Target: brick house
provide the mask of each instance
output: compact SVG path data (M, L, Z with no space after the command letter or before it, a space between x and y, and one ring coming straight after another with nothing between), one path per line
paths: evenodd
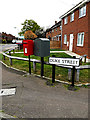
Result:
M84 0L82 1L74 7L64 14L65 15L60 16L60 18L62 22L62 36L61 45L62 49L68 50L76 53L80 55L82 55L86 54L89 59L90 59L90 52L89 54L90 47L90 43L89 45L90 41L90 0Z
M56 20L55 23L51 28L50 28L46 30L46 38L49 38L50 40L50 47L51 49L60 48L61 46L61 21L57 22Z
M13 37L13 35L2 32L1 35L2 35L2 39L5 39L7 43L13 42L11 41L16 38L15 37L14 35Z

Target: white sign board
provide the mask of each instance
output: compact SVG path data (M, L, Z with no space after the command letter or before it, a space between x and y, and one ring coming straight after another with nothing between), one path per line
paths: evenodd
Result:
M75 58L76 59L72 58L60 58L50 57L49 59L49 63L52 64L64 65L69 66L79 66L79 59Z
M9 89L0 89L0 96L11 95L15 95L16 91L16 88L11 88Z

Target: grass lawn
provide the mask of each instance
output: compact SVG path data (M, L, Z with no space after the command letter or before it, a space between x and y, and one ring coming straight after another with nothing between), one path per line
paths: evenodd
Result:
M50 49L50 51L64 51L66 50L56 49ZM15 50L15 52L23 52L23 49L19 50ZM10 51L13 52L13 51L14 50Z
M55 78L62 81L69 81L68 78L68 70L67 68L57 67L56 65L56 69L55 74L56 72L55 77ZM28 61L16 60L14 58L12 63L14 64L12 66L21 70L27 71L28 73L28 69L29 67ZM79 82L83 82L84 83L89 82L88 79L88 72L90 72L90 69L83 69L85 70L80 70L80 78ZM50 65L44 65L44 76L51 78L52 76L52 66ZM39 75L41 74L41 65L40 63L36 63L36 72L33 71L33 64L31 61L31 72ZM50 56L55 55L57 57L64 57L68 58L72 57L70 56L65 53L51 53ZM15 54L17 53L11 55L14 55L12 56L23 57L28 58L28 56L24 56L23 52L22 54L20 53ZM8 58L6 56L6 60L4 61L3 59L3 63L4 62L8 65L10 66L10 63ZM32 55L31 54L31 58L34 59L40 60L42 58ZM44 61L47 62L48 62L49 57L44 57ZM19 51L21 51L20 49ZM89 62L88 64L90 64Z

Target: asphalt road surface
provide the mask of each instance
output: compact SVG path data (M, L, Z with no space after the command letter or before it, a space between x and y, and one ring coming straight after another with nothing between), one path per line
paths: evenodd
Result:
M14 48L18 45L16 44L0 44L0 52L10 49Z
M9 88L16 87L16 93L15 95L7 96L3 96L2 99L2 109L4 112L5 113L9 115L18 117L19 118L88 118L88 89L86 88L80 88L80 90L76 91L71 91L66 89L63 85L59 83L59 84L53 87L45 85L46 81L47 80L39 78L32 75L28 76L21 74L20 73L9 69L3 66L0 69L2 69L2 82L3 88Z

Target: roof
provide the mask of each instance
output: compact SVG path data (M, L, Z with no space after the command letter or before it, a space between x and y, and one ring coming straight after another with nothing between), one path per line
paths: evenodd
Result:
M61 19L65 17L69 14L71 13L78 8L84 4L90 2L90 0L84 0L82 1L76 5L67 12L58 18Z
M61 20L55 24L51 27L46 30L46 32L50 31L55 28L56 28L61 25Z
M57 22L56 24L51 27L51 29L55 28L61 25L61 21Z

